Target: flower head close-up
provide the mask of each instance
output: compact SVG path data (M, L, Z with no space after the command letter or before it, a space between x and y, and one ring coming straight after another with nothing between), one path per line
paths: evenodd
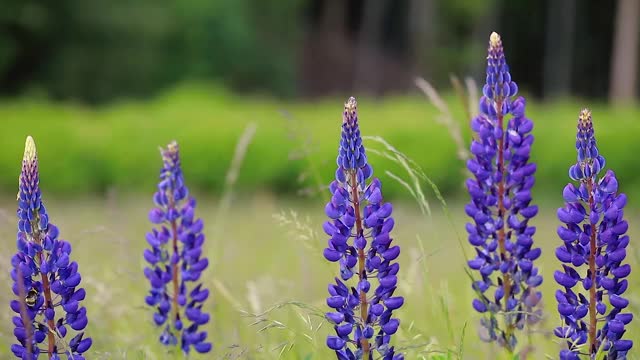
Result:
M11 277L13 281L13 294L18 298L11 301L10 306L15 314L13 318L14 334L18 342L10 347L16 357L23 359L35 359L43 356L48 359L68 359L85 360L84 354L92 345L92 339L86 336L84 331L88 323L87 310L82 304L87 292L80 286L81 280L78 263L71 260L71 243L61 239L59 229L49 221L49 214L43 203L40 182L38 157L34 140L29 136L26 140L21 173L19 177L17 251L11 259Z
M633 345L632 341L624 338L626 327L634 317L628 308L629 301L624 294L629 286L628 277L632 269L625 260L630 239L627 234L628 224L624 217L624 208L627 202L627 196L619 191L619 183L613 171L605 170L605 159L600 153L596 143L591 111L586 108L579 113L576 140L577 162L569 168L569 176L573 181L566 185L562 193L565 205L556 212L561 224L556 231L562 243L554 253L563 266L554 273L555 282L562 287L556 292L557 308L563 324L554 331L557 337L566 340L566 347L560 351L560 360L579 359L581 354L594 358L599 353L608 354L607 359L626 359L627 353Z
M329 286L329 296L325 302L333 311L326 313L326 318L334 325L335 335L328 336L326 343L329 348L334 350L339 360L374 359L399 360L405 357L397 352L391 342L391 338L398 330L400 323L392 314L404 304L404 297L395 296L398 279L400 246L393 244L391 232L394 227L391 203L383 201L380 181L372 176L373 170L368 161L359 128L356 99L352 97L344 105L342 129L338 152L335 178L329 187L332 197L324 209L330 220L322 226L329 239L323 255L326 259L339 265L339 275Z
M540 320L540 313L537 306L541 299L541 294L538 289L543 279L534 261L541 256L541 249L535 246L534 239L536 228L529 223L538 212L538 207L532 203L532 188L535 182L536 164L530 161L531 148L534 140L532 133L533 123L525 114L525 98L516 96L518 87L512 79L505 57L501 37L494 31L489 40L485 83L479 105L479 114L470 121L474 136L470 149L472 155L466 165L472 177L465 181L471 200L464 209L471 220L466 226L469 243L475 247L475 255L467 265L481 277L473 282L473 289L477 295L472 304L473 308L484 315L481 321L480 337L485 341L496 342L512 353L517 345L516 331Z
M154 309L153 321L161 330L159 338L160 343L167 346L178 346L184 354L189 354L192 349L199 353L208 353L213 347L206 339L208 334L201 327L209 322L210 316L203 308L209 296L209 290L202 285L201 275L209 264L208 260L203 254L203 246L205 239L202 220L195 217L196 200L190 196L183 177L178 144L174 141L161 150L163 165L157 190L153 197L156 207L149 212L149 220L157 226L145 236L149 247L144 250L144 258L148 264L143 271L151 286L150 292L146 297L146 304Z

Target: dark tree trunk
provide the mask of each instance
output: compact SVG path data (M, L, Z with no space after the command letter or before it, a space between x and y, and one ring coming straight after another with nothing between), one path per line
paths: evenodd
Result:
M571 90L571 77L575 30L576 0L557 0L548 2L547 14L544 58L543 97L548 99L556 97L569 95Z
M354 88L359 92L363 92L371 94L379 94L382 80L383 65L381 60L383 56L380 44L382 24L386 2L386 0L370 0L364 2L363 9L363 18L358 37L357 48L354 72Z
M409 0L409 12L408 16L409 22L409 56L414 75L419 75L430 80L432 73L432 59L434 51L435 21L435 0Z
M618 0L617 7L612 54L610 85L610 89L609 98L611 102L618 103L632 102L636 96L638 57L638 36L639 24L638 17L640 14L640 1L636 0Z

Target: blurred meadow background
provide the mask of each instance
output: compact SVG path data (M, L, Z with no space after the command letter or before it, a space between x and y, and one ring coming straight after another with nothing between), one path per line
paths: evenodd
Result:
M538 227L536 242L544 250L539 266L545 278L542 288L546 318L529 338L530 359L556 358L559 346L551 331L561 323L555 308L553 271L560 266L553 253L558 244L556 209L562 205L562 189L568 181L568 167L575 162L575 127L580 108L591 107L599 148L629 199L627 213L631 243L628 259L636 270L640 254L635 240L640 231L640 204L638 70L640 3L634 0L600 1L412 0L184 0L137 1L63 0L55 2L0 0L0 276L0 359L9 359L12 341L10 259L15 250L17 182L26 135L32 135L38 147L42 193L52 222L60 227L62 237L72 243L88 295L89 334L94 340L88 359L173 359L159 347L150 309L143 307L148 284L143 274L145 233L152 228L147 217L161 164L158 148L175 139L180 145L186 183L200 203L195 213L205 221L205 251L211 262L202 279L213 294L204 307L213 316L206 328L215 349L203 359L333 359L324 341L333 328L323 320L328 283L338 274L338 267L321 255L327 239L322 230L329 181L333 180L344 101L353 94L358 99L360 124L375 175L380 177L385 199L394 202L395 240L402 247L398 294L406 297L405 306L396 312L402 323L395 342L407 359L425 359L442 354L465 359L496 359L497 349L477 339L479 315L471 309L472 288L464 272L466 255L473 251L466 238L464 204L469 200L463 185L470 138L469 119L477 110L478 93L483 84L488 36L493 30L501 33L512 75L528 102L527 114L534 121L532 158L538 165L534 199L541 209L532 224ZM640 277L632 272L628 293L635 316L640 308ZM629 338L640 342L640 322L634 321L628 329Z

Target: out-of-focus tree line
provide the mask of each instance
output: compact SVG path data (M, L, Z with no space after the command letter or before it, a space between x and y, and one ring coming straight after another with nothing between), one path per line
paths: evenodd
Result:
M302 96L307 97L354 91L383 95L392 92L412 91L414 76L423 76L438 86L447 86L449 74L470 75L482 80L484 54L489 33L494 30L502 34L513 75L520 86L538 97L549 98L565 95L603 98L634 99L636 92L639 4L637 0L600 1L594 0L547 0L543 1L511 0L81 0L0 0L0 94L7 96L35 93L58 99L70 99L91 103L100 103L124 97L145 97L181 81L212 81L238 91L267 93L282 97Z

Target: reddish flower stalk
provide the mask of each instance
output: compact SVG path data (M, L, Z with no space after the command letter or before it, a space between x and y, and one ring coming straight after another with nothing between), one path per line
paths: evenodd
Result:
M597 351L597 343L596 332L597 328L596 305L597 301L596 290L596 286L591 286L589 290L590 298L589 308L590 320L588 331L589 347L590 353L595 354ZM588 263L592 284L596 284L596 257L599 253L596 248L596 237L597 233L596 224L590 221L591 234L590 237L590 250ZM593 195L593 179L589 178L587 182L587 189L589 193L589 205L592 210L595 206L595 201Z
M45 273L41 272L40 275L43 289L43 293L45 300L45 309L52 309L53 305L49 280ZM55 352L55 338L54 329L56 328L53 319L48 319L47 324L50 331L47 331L48 347L48 353L50 358ZM33 239L36 244L40 246L42 245L41 235L40 231L34 229L34 234ZM34 261L40 266L43 262L44 256L41 250L36 255ZM34 221L38 223L40 221L38 213L35 214L36 219Z
M357 179L356 172L352 172L350 177L351 187L351 193L355 214L355 224L357 236L363 236L363 231L362 220L360 212L360 204L358 191L359 185ZM366 281L365 264L365 253L363 248L358 248L358 270L359 281ZM367 319L368 307L367 294L364 292L360 292L359 296L360 302L360 315L362 319ZM370 344L367 338L361 337L360 341L363 352L363 359L369 359L370 348Z
M505 185L506 173L505 175L504 156L504 136L501 136L498 140L498 154L497 171L501 174L497 192L498 214L499 221L502 225L498 230L498 242L500 257L503 262L508 262L509 255L506 250L505 241L505 227L504 223L506 210L504 205ZM505 298L509 298L511 293L511 281L509 273L504 273L504 293ZM497 123L501 133L504 134L504 117L501 111L497 115ZM496 102L496 108L502 108L502 100L498 99ZM506 301L504 304L504 311L508 313L508 306ZM509 335L512 328L511 324L507 328L507 335Z
M42 273L41 274L42 283L45 300L45 309L52 309L53 307L50 284L46 275ZM55 350L55 337L54 333L55 325L53 319L48 319L47 324L50 330L47 332L48 344L48 353L50 357L54 354ZM38 252L38 257L41 258L42 254Z
M33 348L32 344L33 338L32 325L27 312L27 306L26 302L27 297L27 293L25 290L24 279L21 270L18 268L16 272L18 276L16 283L18 287L18 291L20 310L20 315L22 322L23 327L24 325L26 336L26 341L25 345L27 360L31 360L33 352L32 349Z
M173 293L174 295L172 299L173 304L174 316L174 327L180 319L180 309L178 301L179 287L179 270L178 263L174 262L172 265L172 271ZM172 220L171 222L172 235L172 239L173 257L179 257L178 243L178 239L177 224L176 220ZM169 207L175 211L175 203L173 197L169 195Z

